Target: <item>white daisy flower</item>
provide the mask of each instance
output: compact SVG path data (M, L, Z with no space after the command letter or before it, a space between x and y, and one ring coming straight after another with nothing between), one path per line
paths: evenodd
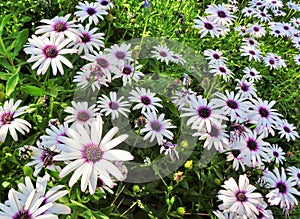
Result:
M111 114L111 117L113 120L119 117L119 112L127 118L130 111L127 107L131 106L130 105L128 101L123 101L124 97L125 96L121 96L118 100L116 92L110 92L109 95L110 97L107 96L103 94L101 98L100 96L99 99L97 102L99 104L98 106L101 110L100 109L101 114L102 112L106 114L104 115L107 116Z
M172 162L174 159L174 154L178 160L179 159L179 155L177 151L176 150L177 144L174 144L168 141L163 140L162 146L161 146L160 150L160 154L168 155L168 153Z
M294 166L290 166L292 167L288 167L287 170L288 174L293 181L295 181L297 186L299 186L300 184L300 169Z
M244 45L243 47L242 45L240 51L242 52L241 56L248 56L248 60L249 62L253 59L258 62L260 62L262 55L261 56L261 51L257 48L255 46L249 45Z
M72 123L72 126L70 127L74 127L77 123L78 124L86 125L90 123L99 115L101 114L98 111L100 110L96 108L96 104L94 104L90 106L89 105L87 101L81 102L79 102L71 101L72 107L68 106L64 111L70 114L72 114L66 117L65 120L66 123Z
M226 64L227 60L227 58L223 56L223 54L220 50L216 49L217 50L207 49L209 50L205 50L203 54L204 54L205 57L206 55L206 59L209 60L209 64Z
M56 149L56 145L50 146L46 146L42 145L39 141L36 142L37 146L38 147L32 146L27 146L31 152L30 153L30 159L33 160L26 164L26 166L34 166L35 170L34 171L33 176L37 176L43 168L59 172L61 170L59 166L57 166L53 160L54 156L60 153L60 151Z
M63 35L57 35L52 31L50 38L46 37L37 37L34 35L28 39L29 43L26 48L24 48L25 53L33 55L26 62L35 62L32 67L32 69L36 69L38 66L37 75L43 74L42 75L46 73L51 63L52 72L55 77L57 73L57 68L62 75L64 74L64 70L62 66L62 63L66 65L70 68L74 68L72 64L69 60L64 57L65 54L72 54L78 51L75 49L68 49L64 48L72 41L69 39L65 39Z
M104 10L108 10L114 7L113 2L110 0L97 0L98 3L102 6L104 6L102 7L106 9Z
M200 38L202 38L206 36L209 33L212 38L221 36L220 32L221 28L221 27L215 24L207 18L205 17L199 17L199 19L194 19L195 25L194 24L193 28L200 29L198 33L199 34L201 34Z
M79 40L78 39L78 33L77 26L74 21L68 21L71 15L72 14L67 14L67 15L63 17L57 16L51 20L47 19L42 19L41 22L46 24L47 25L38 26L36 31L35 34L40 35L38 34L43 34L43 36L50 37L53 32L59 35L65 36L73 41Z
M224 64L221 63L217 64L213 64L209 66L209 72L215 75L218 75L222 77L223 79L223 80L227 81L231 78L233 78L234 73L223 63Z
M134 90L130 91L130 95L128 99L132 102L134 103L138 103L133 107L133 111L134 110L142 108L142 113L146 112L147 111L153 111L157 112L156 106L157 107L164 107L158 102L161 102L161 99L157 97L155 97L156 94L151 92L150 89L148 89L136 87L136 90Z
M269 14L268 13L268 9L266 8L262 9L264 10L260 10L258 9L254 11L253 17L256 18L260 19L261 22L263 22L267 23L271 21L272 20L272 16Z
M265 57L263 57L263 62L264 60L265 65L270 67L270 69L276 69L284 67L286 67L285 61L279 56L275 55L277 54L272 53L268 52L270 53L267 53Z
M250 34L250 36L257 38L259 38L263 36L265 36L266 32L265 28L259 24L257 23L253 24L249 24L247 29L246 32Z
M180 116L183 117L190 117L187 121L187 125L191 125L192 123L192 129L198 129L198 130L204 127L205 127L208 132L211 132L211 128L214 124L214 126L219 126L220 128L222 120L227 120L227 119L223 114L221 110L219 110L215 103L214 104L213 99L209 104L206 99L201 96L198 96L190 95L189 107L183 108L183 111L187 111Z
M18 117L23 114L27 112L24 111L28 108L28 106L24 106L18 109L17 109L21 103L23 101L19 100L14 103L14 99L10 99L6 101L5 101L3 105L4 106L0 106L0 142L4 142L7 136L9 130L9 132L14 141L18 141L18 136L16 131L20 132L23 136L24 135L30 131L31 125L30 123L23 119L18 118Z
M139 66L136 62L135 64L133 63L127 62L119 68L122 69L114 74L116 75L112 78L113 80L121 77L123 82L123 86L126 86L127 84L131 85L132 81L138 81L140 78L141 77L145 75L140 71L138 70L140 69L144 66L140 65Z
M297 131L295 129L297 128L292 124L288 123L288 121L284 119L282 121L281 119L275 128L279 131L280 137L281 138L285 137L288 142L291 140L295 141L297 137L298 139L299 137L299 135Z
M233 161L232 168L236 171L238 171L241 165L242 168L242 171L245 172L246 168L245 170L245 165L243 161L243 158L239 156L241 154L241 150L232 150L228 152L225 153L227 154L226 161Z
M246 97L250 98L257 97L257 91L255 87L254 82L250 81L247 81L246 78L242 78L241 80L237 79L234 80L237 81L237 85L235 89L236 90L240 93L242 93L242 96L248 98Z
M282 164L284 160L285 162L285 156L284 158L285 153L282 148L277 145L278 144L274 144L269 147L270 153L269 152L270 161L275 160L275 163L278 164L280 164L278 163Z
M294 195L300 196L300 192L295 189L296 183L292 177L287 178L286 175L284 168L281 168L281 175L279 171L279 170L276 166L272 173L269 169L264 171L264 175L262 176L262 180L266 183L265 187L268 188L273 189L266 196L270 205L278 205L283 209L288 211L292 208L291 207L298 204L297 198Z
M18 197L22 200L24 200L30 195L32 191L36 190L40 195L40 197L41 197L45 198L43 204L52 203L53 205L43 213L45 214L49 213L56 214L69 214L71 213L71 209L67 206L63 204L57 203L54 202L56 201L69 193L69 191L67 190L60 190L65 187L61 185L60 185L52 187L51 189L47 191L47 184L51 176L46 174L43 178L39 177L38 177L36 182L36 186L34 186L31 180L27 175L25 178L25 184L21 183L18 184L18 189L19 187L20 192L17 192Z
M222 187L226 190L220 190L217 196L219 200L223 202L223 203L219 205L219 209L229 213L235 213L239 217L256 218L259 213L258 209L255 207L261 205L263 199L261 193L254 193L254 190L256 190L256 187L250 184L249 185L249 180L246 175L240 175L238 184L232 177L225 181Z
M72 42L68 47L71 47L77 50L78 50L78 55L82 54L83 50L86 56L87 54L95 52L94 51L94 47L97 51L100 51L100 47L105 47L104 44L103 39L104 33L97 33L98 29L99 28L94 28L90 30L90 26L89 24L84 27L80 24L78 26L79 33L78 38L79 38L76 42Z
M98 176L107 185L112 188L114 184L110 174L117 180L125 179L122 172L114 163L116 161L128 161L133 159L133 157L129 152L118 149L112 149L124 141L128 137L127 133L113 139L114 135L120 130L116 127L113 128L102 138L103 124L101 117L97 115L97 119L93 120L90 125L85 127L78 123L75 130L71 129L68 130L68 137L61 136L59 140L64 143L59 146L59 148L62 152L61 154L54 157L54 161L68 161L68 164L60 172L59 177L62 178L74 171L72 176L69 181L69 186L72 187L78 180L81 176L81 191L85 192L88 186L90 194L94 194L96 189Z
M242 10L242 14L246 17L252 17L254 15L255 11L256 10L252 7L244 7Z
M51 125L50 128L48 128L45 130L47 134L40 137L42 145L46 146L44 147L49 147L56 146L62 142L60 142L58 141L58 137L61 136L66 136L66 132L69 127L68 128L68 123L63 123L62 125L54 126L56 125Z
M214 5L209 5L207 9L205 11L206 14L208 14L207 18L211 21L218 25L225 26L229 26L232 24L236 17L228 10L227 9L226 5L222 3L222 4L217 5L213 4Z
M259 71L258 71L254 68L245 67L243 70L243 73L245 73L244 78L247 79L248 79L253 82L258 81L263 77L261 76Z
M170 140L173 140L173 133L167 129L175 128L177 127L171 124L169 119L165 120L164 121L165 114L161 114L158 116L155 111L148 111L148 112L144 114L146 118L146 123L145 127L141 129L141 133L147 132L143 139L146 140L150 138L150 142L152 142L155 137L159 145L163 145L163 139L164 137Z
M106 15L109 13L106 11L106 7L104 7L98 3L96 2L92 3L88 3L86 0L84 3L80 2L76 5L76 9L78 9L79 10L74 13L77 16L80 22L84 22L84 20L88 19L88 23L90 24L94 23L94 25L97 25L99 23L99 19L103 20L103 16L101 15Z
M112 56L116 61L118 65L122 65L126 62L134 61L133 60L131 56L132 52L131 50L130 52L131 44L128 44L122 43L120 46L116 44L112 45L111 48L106 48L105 51L106 52Z
M18 197L17 192L15 189L10 189L8 193L8 199L5 204L0 204L0 218L7 219L17 219L21 218L38 219L58 219L58 216L50 213L45 212L55 204L51 203L44 204L45 197L40 196L40 192L39 192L35 189L27 196L20 200Z
M151 57L161 61L161 62L165 62L168 66L169 61L172 61L173 57L172 59L173 52L169 50L170 49L166 46L159 44L161 45L159 45L152 47L156 50L152 50L151 52L153 55Z
M178 110L181 110L184 106L188 106L189 102L189 96L191 95L195 95L196 93L190 89L185 89L187 88L183 87L182 90L176 90L174 96L172 96L172 102L177 106Z

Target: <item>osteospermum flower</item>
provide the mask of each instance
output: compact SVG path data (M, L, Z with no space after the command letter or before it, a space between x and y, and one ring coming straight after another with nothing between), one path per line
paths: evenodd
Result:
M168 47L163 45L158 45L153 47L155 49L150 52L153 54L151 57L166 63L167 64L168 64L170 60L171 62L173 61L172 54L173 54L172 51L170 51Z
M227 26L231 25L236 17L228 10L225 4L220 4L222 5L209 5L207 9L205 11L206 14L208 14L207 18L213 22L219 25L223 25Z
M209 20L205 17L199 17L199 19L194 19L195 25L193 27L197 29L200 29L198 33L199 34L201 34L200 38L202 38L206 36L209 33L212 38L216 37L214 36L219 37L221 35L220 32L221 29L220 26L216 25L216 24Z
M219 75L220 76L226 81L227 81L231 78L232 78L234 74L224 63L220 63L216 64L216 63L209 66L210 68L209 72L215 75Z
M138 103L133 107L133 111L134 110L142 108L142 113L143 113L150 110L151 111L157 111L156 107L162 107L162 105L158 102L161 102L161 99L157 97L155 97L155 93L153 93L148 89L136 87L136 90L134 90L130 91L130 95L128 99L132 102L134 103Z
M217 50L207 49L209 50L205 50L203 54L205 54L203 55L207 57L205 58L209 60L209 64L226 64L227 60L227 58L223 56L223 54L220 50L216 49Z
M102 7L106 9L104 10L108 10L114 7L113 2L110 0L97 0L98 3L102 6L104 6Z
M64 70L62 66L62 63L66 65L70 68L74 68L71 62L62 55L75 53L78 51L75 49L68 49L64 48L72 41L69 39L65 39L63 35L57 35L52 31L50 38L46 37L37 37L33 34L32 38L28 39L29 43L26 48L24 48L25 53L32 55L26 62L35 62L32 67L32 69L36 69L38 66L37 75L43 74L44 75L47 71L51 63L52 72L55 77L58 69L61 74L64 75Z
M176 150L177 144L174 144L168 141L163 141L162 145L160 149L160 154L168 155L168 153L171 160L172 162L174 159L174 154L178 160L179 159L179 155L177 151Z
M104 47L104 44L103 39L104 33L97 33L98 29L99 28L94 28L90 30L90 26L89 24L84 27L80 24L78 26L79 33L78 34L78 40L69 44L69 47L71 47L78 50L78 54L80 55L84 50L85 55L90 54L88 53L93 53L94 49L95 48L98 52L100 49L100 47Z
M170 140L174 139L173 138L173 133L167 129L175 128L177 127L171 124L169 119L164 120L165 114L160 114L158 117L155 111L148 111L148 112L144 114L146 118L146 124L144 128L139 131L142 133L147 132L143 139L146 140L149 138L151 143L155 137L159 145L163 144L163 139L164 137Z
M112 188L113 186L113 181L110 176L110 174L117 180L125 179L122 172L114 163L116 161L128 161L133 159L133 157L129 152L118 149L112 149L124 141L129 136L126 134L113 138L120 128L115 127L113 128L102 138L103 124L101 117L97 115L97 118L91 122L89 126L85 127L80 124L77 125L75 130L70 128L68 131L68 137L61 136L59 140L64 143L59 146L59 148L62 152L61 154L54 157L54 160L59 161L67 161L68 163L60 172L59 177L62 178L74 171L72 176L69 181L69 186L72 187L78 180L81 176L81 189L83 193L88 187L90 194L94 194L96 189L98 176L107 185Z
M244 78L247 79L248 79L253 82L256 81L260 80L263 77L259 74L261 73L259 72L254 68L245 67L243 71L245 74Z
M259 212L256 206L261 205L262 201L262 195L259 193L253 193L256 187L250 184L249 185L249 180L246 175L240 175L238 184L232 177L225 181L222 186L226 190L220 190L217 196L219 200L223 202L223 203L219 205L219 209L229 213L233 213L240 217L257 218Z
M190 89L187 89L183 87L182 90L176 90L174 96L172 96L172 102L177 106L178 110L181 110L184 106L188 106L189 102L189 96L191 95L195 95L196 93Z
M266 32L265 28L259 24L257 23L253 24L249 24L247 29L246 32L250 34L250 36L257 38L259 38L263 36L265 36Z
M274 69L285 67L286 67L285 61L280 57L273 53L267 53L265 57L263 57L264 62L267 67L268 65L271 69L275 68Z
M268 198L268 202L272 205L279 205L283 210L288 211L294 206L298 204L298 200L297 199L294 195L300 196L300 192L295 189L296 183L293 178L287 178L286 175L284 168L281 168L281 175L279 171L279 170L276 166L273 172L265 169L262 179L266 184L265 187L268 188L273 189L265 196Z
M36 182L36 186L34 186L31 180L27 175L25 178L25 184L21 183L18 184L18 189L19 187L20 192L17 192L17 196L22 200L26 199L31 193L31 192L35 190L39 193L41 197L45 198L43 204L52 203L53 205L43 213L62 214L69 214L71 213L71 209L67 206L63 204L57 203L54 202L56 201L70 192L67 190L60 190L65 187L61 185L60 185L52 187L51 189L47 191L47 184L51 176L46 174L43 178L39 177L38 177Z
M290 166L292 167L288 167L287 170L288 174L293 181L295 181L297 186L299 186L300 184L300 169L294 166Z
M190 117L187 121L187 125L191 125L192 123L192 128L195 129L200 129L204 127L205 127L208 132L211 132L211 129L212 125L219 126L221 125L221 121L223 120L227 120L227 118L223 115L222 111L218 109L218 108L212 100L209 104L206 99L201 96L198 96L190 95L189 107L183 108L183 110L187 112L182 114L181 117Z
M236 171L238 171L240 166L242 167L242 171L245 172L245 164L243 163L243 159L240 157L239 156L241 152L241 150L232 150L228 152L225 153L227 154L226 161L233 161L232 168Z
M249 45L244 45L246 46L241 46L241 49L240 49L242 53L241 56L248 56L248 61L251 61L253 58L254 60L259 62L261 59L261 51L257 48L255 46Z
M269 162L269 158L268 154L270 149L266 146L270 146L268 142L263 141L264 136L262 135L258 136L256 132L255 131L253 132L249 130L247 134L246 138L243 138L239 140L241 141L237 141L232 144L232 149L236 150L236 149L241 151L241 152L238 157L242 158L242 160L244 164L250 167L261 167L263 164L262 160Z
M285 120L280 120L280 121L276 127L277 130L279 131L280 137L281 138L285 137L288 142L292 139L294 142L296 138L299 138L299 135L297 131L295 130L296 128L293 124L289 124L287 120L283 119Z
M130 51L131 45L132 44L128 44L122 43L120 46L116 44L112 45L111 48L106 48L105 51L112 56L116 60L119 65L123 65L126 61L129 62L129 61L133 61L132 56L131 58L132 51Z
M18 136L16 131L20 132L24 136L26 132L28 133L29 132L31 127L30 123L23 119L18 118L18 117L23 114L27 112L24 111L29 107L25 106L24 106L18 109L18 108L22 101L20 100L19 100L14 103L14 99L11 99L4 102L3 106L0 106L0 142L4 142L9 130L9 132L12 137L14 141L18 141Z
M105 7L96 2L92 3L88 3L86 0L84 3L80 2L79 3L75 8L79 10L74 13L77 16L80 22L84 22L84 20L88 19L88 23L90 24L94 23L96 26L99 22L99 19L103 20L103 16L101 15L106 15L108 14Z
M241 80L237 79L234 80L237 81L237 85L235 89L236 90L240 93L242 93L242 96L250 98L257 97L256 90L254 83L255 82L249 81L247 81L246 78L242 78Z
M142 68L142 65L138 65L137 63L133 64L135 63L126 62L125 64L120 67L121 71L116 72L114 77L112 78L114 79L119 78L121 77L123 82L123 86L126 86L128 82L131 86L132 81L138 81L140 78L141 77L145 75L140 71L138 70Z
M127 107L131 106L130 105L128 101L123 101L124 97L125 96L121 96L118 100L116 92L110 92L109 95L109 97L103 94L101 98L100 96L99 99L97 102L99 104L98 106L101 110L100 109L101 114L102 112L106 114L104 115L107 116L111 114L111 117L113 120L119 117L119 113L120 113L126 117L128 117L128 115L127 115L130 111Z
M12 189L10 189L8 193L8 200L5 202L8 204L0 204L0 217L4 219L17 219L21 218L32 219L45 219L43 218L52 219L58 219L58 216L50 213L45 213L47 210L53 206L53 203L50 203L44 204L45 197L41 197L39 192L36 189L31 192L28 196L21 200L19 200L17 194L16 190Z
M26 164L26 166L34 166L35 170L34 171L33 176L37 176L43 168L59 172L61 170L59 166L54 163L53 158L56 155L60 153L60 151L56 149L56 146L46 146L42 145L38 140L37 143L36 143L38 147L32 146L25 146L23 147L28 147L30 151L30 159L33 160Z
M41 22L46 24L47 25L38 26L36 32L34 33L38 35L42 33L44 37L45 36L49 37L52 33L53 32L59 35L65 36L74 41L78 40L78 33L77 26L74 21L68 21L71 15L72 14L67 14L67 15L63 17L57 16L51 20L47 19L42 19Z
M277 145L278 144L274 144L269 147L270 152L269 154L270 160L275 160L276 165L277 164L281 163L282 164L284 160L285 162L285 156L284 158L285 153L282 148Z
M100 110L96 108L96 104L94 104L90 106L89 105L87 101L81 102L79 102L71 101L72 107L68 106L64 111L71 114L65 118L65 122L69 123L73 123L73 126L78 123L84 125L86 125L92 122L97 116L98 115L100 115L98 111Z
M42 145L49 147L56 146L62 142L60 142L58 141L58 137L61 136L65 136L66 134L66 132L69 127L68 128L68 123L64 123L61 125L56 126L54 125L50 125L50 128L48 128L45 130L47 134L40 137L40 138L42 141Z
M220 126L212 125L211 127L211 131L208 131L204 129L200 130L198 130L198 132L193 134L192 136L199 136L199 140L205 140L203 147L208 149L209 151L214 145L214 147L217 151L222 152L224 151L224 148L227 148L229 144L229 136L225 131L225 125Z
M272 108L276 102L277 101L273 101L269 102L265 100L264 101L259 98L256 99L252 99L253 105L252 103L251 108L248 112L248 117L250 121L250 123L256 124L256 126L255 130L260 134L262 133L267 137L269 133L274 137L275 133L273 129L277 126L280 120L281 114L277 113L277 110Z
M246 112L247 112L251 104L249 101L246 101L246 98L242 97L241 93L234 94L233 90L229 93L226 89L225 91L226 95L223 94L218 92L214 95L219 98L214 99L217 106L221 107L221 109L225 115L229 116L231 122L235 121L240 122L244 122L247 118Z

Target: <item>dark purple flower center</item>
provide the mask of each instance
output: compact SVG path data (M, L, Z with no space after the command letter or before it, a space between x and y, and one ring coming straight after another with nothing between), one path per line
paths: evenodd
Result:
M297 176L298 179L300 179L300 173L298 173Z
M11 124L11 123L13 120L13 115L9 113L4 113L1 119L2 120L4 124Z
M55 58L58 54L57 48L55 46L49 45L44 48L44 52L48 59L49 58Z
M103 0L100 2L101 5L106 6L109 4L109 1Z
M167 52L163 51L161 51L160 50L159 55L163 57L167 57L168 53L167 55Z
M89 34L87 33L83 33L81 37L81 39L83 43L87 43L91 41L91 38Z
M111 102L108 104L110 109L114 110L118 110L119 108L119 104L116 102Z
M100 160L102 156L102 152L99 146L92 144L90 145L88 145L83 151L83 156L88 162L92 162L94 163Z
M289 27L287 26L283 26L284 30L289 30Z
M269 116L269 112L266 108L262 107L259 108L259 113L261 116L262 117L267 118Z
M262 4L262 2L257 2L256 4L257 6L261 6Z
M201 107L198 109L198 113L199 117L204 118L208 118L211 114L211 109L206 107Z
M285 126L283 128L286 133L290 133L291 131L289 127Z
M256 43L252 40L250 40L248 41L250 45L254 45Z
M32 216L30 215L28 210L21 210L16 214L18 215L13 216L13 219L32 219Z
M278 182L276 186L277 189L278 187L279 192L282 193L286 193L287 189L287 188L286 184L282 182Z
M255 51L251 50L249 50L249 52L251 55L255 55L256 54Z
M103 187L104 183L102 179L100 178L98 178L97 181L97 186L98 188Z
M55 24L54 29L56 32L62 32L68 29L67 26L68 25L64 22L57 22L59 23Z
M222 67L219 67L219 71L223 73L226 73L226 69Z
M250 75L253 76L257 75L252 71L250 71Z
M259 14L263 17L265 17L267 15L263 12L262 12Z
M78 111L77 118L80 122L81 121L85 122L90 119L90 114L85 111L80 111L79 113Z
M126 55L126 53L122 51L117 51L115 54L116 58L121 60L125 59Z
M278 34L280 34L280 31L278 30L273 31Z
M232 100L227 100L226 103L229 108L233 109L237 109L238 107L238 103L236 101Z
M59 154L58 152L52 151L51 150L47 148L48 149L43 150L43 152L41 158L45 167L52 165L53 165L53 158L54 156Z
M213 58L216 59L220 59L220 56L217 54L213 54Z
M151 104L151 99L147 96L142 96L141 98L141 102L145 105L147 105Z
M257 27L255 27L252 29L256 32L258 32L260 29Z
M89 8L86 10L89 15L91 16L95 14L96 12L97 11L93 8Z
M205 21L204 26L207 30L213 30L213 25L211 23L206 22Z
M109 65L109 63L106 59L102 58L97 58L97 64L100 65L101 68L107 68Z
M241 91L242 89L245 93L246 92L249 90L249 85L245 83L242 83L240 87L241 87Z
M279 153L276 151L273 152L274 157L277 157L275 158L279 157Z
M265 216L260 210L259 213L257 217L257 219L261 219L266 217Z
M150 123L150 125L152 130L157 132L161 131L162 127L161 123L158 121L154 121Z
M241 202L245 202L247 199L246 194L245 196L245 192L243 192L239 191L236 195L237 200Z
M237 158L241 152L240 150L235 150L231 151L231 152L235 158Z
M247 143L247 147L252 151L253 151L257 150L258 146L257 142L253 139L249 138L251 139L248 139Z
M126 75L130 75L132 72L132 68L129 66L124 66L122 73Z
M272 66L273 65L275 64L275 60L274 59L270 59L269 62Z
M223 11L219 11L217 12L218 16L218 17L222 18L226 18L227 17L225 12Z

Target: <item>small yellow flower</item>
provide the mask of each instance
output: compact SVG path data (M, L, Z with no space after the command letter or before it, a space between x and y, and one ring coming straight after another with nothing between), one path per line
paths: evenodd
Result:
M190 169L191 169L193 165L193 161L191 160L190 160L186 161L186 163L184 165L185 168Z
M188 147L189 145L188 141L184 140L185 141L181 141L180 146L184 147Z
M180 171L174 174L174 178L172 178L176 181L181 181L183 177L183 172Z
M178 206L177 211L178 214L183 216L185 213L186 212L184 207L179 207Z

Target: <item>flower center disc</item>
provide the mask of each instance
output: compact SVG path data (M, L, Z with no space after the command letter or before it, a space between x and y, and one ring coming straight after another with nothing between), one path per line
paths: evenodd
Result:
M230 107L232 109L237 109L238 107L238 105L236 101L232 100L228 100L227 103L228 107Z
M62 32L66 30L67 30L67 28L66 23L62 22L60 22L56 24L54 28L56 32Z
M144 97L141 97L141 102L146 105L149 105L151 102L150 98L146 96L142 96Z
M83 43L85 43L90 42L90 38L89 34L86 33L82 34L82 35L81 39Z
M115 55L116 55L117 59L119 59L123 60L126 56L126 54L122 51L117 51Z
M209 30L212 30L213 29L213 25L209 23L204 23L204 27Z
M247 200L247 199L246 195L242 192L238 192L236 196L236 199L237 197L238 201L243 202Z
M89 145L91 146L87 146L83 152L84 157L86 160L94 163L100 160L102 156L102 152L100 148L98 147L100 146L93 145Z
M9 114L4 114L3 118L2 116L2 122L3 120L4 124L11 124L11 123L13 120L13 116Z
M155 121L150 124L150 125L152 129L153 130L157 132L159 132L160 131L162 127L160 123L157 121Z
M269 113L270 112L266 109L262 107L259 109L259 113L262 117L266 117L264 118L268 117Z
M123 69L122 73L126 75L130 75L132 73L132 69L128 66L125 66Z
M257 142L253 139L249 139L247 142L247 146L250 150L255 151L258 147Z
M285 193L287 190L287 188L285 184L281 182L277 183L276 189L277 188L278 188L280 193Z
M198 115L203 118L208 118L211 114L211 110L209 108L203 107L201 108L199 108L198 111Z
M89 15L94 15L96 12L97 11L93 8L89 8L88 7L87 12Z
M17 215L12 218L14 219L32 219L32 217L30 216L28 211L26 210L23 210L19 211Z
M119 104L116 102L110 102L109 104L109 108L113 110L118 110L119 108Z
M106 59L102 58L98 58L97 60L97 64L101 66L103 68L107 68L109 65L108 61Z
M46 53L47 58L55 58L58 54L58 52L55 46L47 46L44 50L45 55Z
M79 112L77 116L77 118L80 122L81 121L85 122L90 119L90 115L88 113L84 112Z

